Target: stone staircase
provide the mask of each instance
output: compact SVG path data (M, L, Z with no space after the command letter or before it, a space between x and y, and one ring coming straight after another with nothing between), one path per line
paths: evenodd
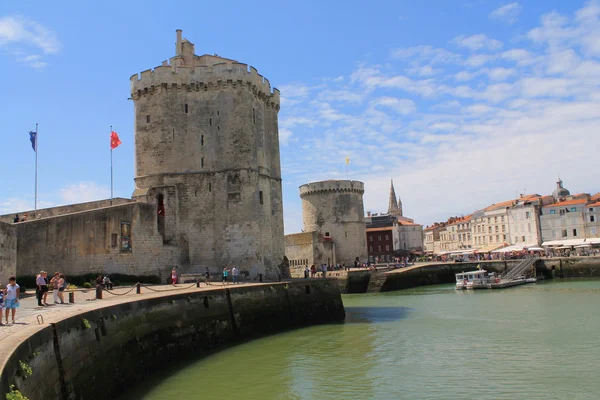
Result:
M505 274L501 276L501 280L513 280L518 276L522 275L530 268L536 263L539 258L537 257L529 257L524 259L515 267L510 270Z

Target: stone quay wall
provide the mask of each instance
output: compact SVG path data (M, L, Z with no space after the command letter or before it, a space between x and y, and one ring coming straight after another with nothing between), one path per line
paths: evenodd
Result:
M4 287L7 285L9 276L16 275L17 261L17 239L15 226L0 222L0 284Z
M20 345L13 349L2 349L9 354L1 368L1 381L0 394L7 393L12 383L30 400L53 399L101 399L112 398L127 391L131 386L152 378L151 374L175 362L201 357L219 348L246 340L299 327L323 323L336 323L344 320L345 313L337 284L330 279L270 284L174 294L140 300L133 300L74 315L56 323L49 324L23 339ZM20 362L26 362L33 372L27 380L19 376Z

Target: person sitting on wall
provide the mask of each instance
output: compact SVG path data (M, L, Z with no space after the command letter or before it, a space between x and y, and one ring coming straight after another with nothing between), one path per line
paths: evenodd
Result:
M106 289L111 290L113 289L113 284L111 281L109 276L107 274L103 279L103 284Z
M20 222L19 216L20 215L16 214L14 220L13 218L13 223L17 223Z

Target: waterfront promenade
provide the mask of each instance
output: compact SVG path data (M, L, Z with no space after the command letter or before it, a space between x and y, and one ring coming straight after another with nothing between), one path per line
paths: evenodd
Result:
M225 285L219 282L208 286L201 282L199 289L195 284L180 284L175 287L171 285L157 285L149 286L141 285L140 294L136 294L136 288L131 286L123 287L118 287L108 292L103 290L103 299L95 300L96 289L79 289L74 291L76 302L38 307L35 295L20 299L20 306L17 310L15 324L11 323L0 325L0 353L7 354L4 350L18 344L23 338L32 333L39 327L65 319L77 314L117 304L144 299L158 297L169 294L191 293L208 290L215 290L243 286L252 286L269 285L269 283L246 283L234 285L230 283ZM43 318L43 324L38 324L38 317ZM52 301L52 292L49 292L48 301ZM0 366L2 366L4 357L0 355ZM68 292L65 292L65 300L68 300ZM3 314L2 321L6 322Z

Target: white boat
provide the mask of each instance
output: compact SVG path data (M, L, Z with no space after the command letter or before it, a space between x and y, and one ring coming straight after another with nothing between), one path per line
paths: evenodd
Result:
M475 270L477 271L464 272L456 274L456 290L473 289L501 289L528 283L533 283L537 282L537 278L527 278L524 276L519 276L514 279L502 280L493 272L488 273L486 270Z
M477 288L478 287L495 283L498 283L499 281L494 272L489 273L485 270L475 270L477 271L464 272L456 274L456 289L460 290Z

